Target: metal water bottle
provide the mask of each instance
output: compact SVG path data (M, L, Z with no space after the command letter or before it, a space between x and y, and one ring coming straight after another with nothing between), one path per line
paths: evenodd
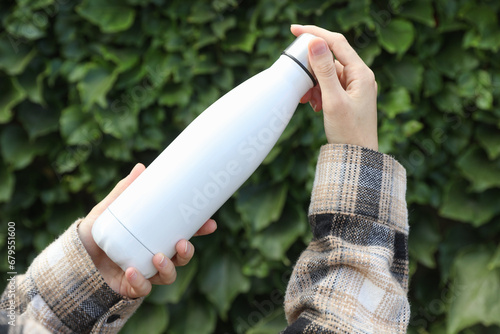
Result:
M152 262L154 254L161 252L170 257L175 256L175 244L182 239L189 239L229 198L251 175L261 163L276 143L295 111L302 96L315 85L308 59L308 44L315 36L304 33L292 43L272 66L247 80L223 96L197 117L95 221L92 232L95 241L108 256L124 270L131 266L136 268L147 278L152 277L157 271Z

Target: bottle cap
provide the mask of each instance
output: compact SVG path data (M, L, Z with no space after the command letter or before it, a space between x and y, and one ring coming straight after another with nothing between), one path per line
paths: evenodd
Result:
M312 69L309 62L308 55L308 43L317 36L308 33L304 33L298 37L284 50L282 54L287 56L294 60L297 64L303 68L312 80L314 85L316 85L316 81L312 73Z

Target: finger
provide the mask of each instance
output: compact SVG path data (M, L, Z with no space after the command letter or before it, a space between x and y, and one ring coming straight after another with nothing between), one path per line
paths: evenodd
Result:
M207 235L213 233L217 228L217 224L214 219L209 219L204 224L194 235L194 236L198 236Z
M158 272L154 277L150 278L150 282L153 284L163 285L167 285L172 284L175 280L177 275L174 264L171 259L170 259L161 253L157 253L153 258L153 263Z
M322 98L322 94L320 89L316 89L318 90L313 91L313 93L310 101L309 101L312 108L315 112L318 112L322 110L323 108Z
M339 81L334 63L333 55L330 51L326 42L320 38L315 38L309 42L309 58L311 65L313 71L323 92L328 92L328 94L322 94L324 99L322 108L326 104L330 105L336 101L341 101L345 95L345 91ZM319 106L321 98L313 93L313 97L316 108L312 107L317 111Z
M310 33L325 40L337 59L345 66L349 65L353 65L366 66L362 59L361 59L357 53L351 46L343 35L339 33L329 31L325 29L315 26L309 25L305 26L299 25L292 25L291 30L294 35L298 36L304 33Z
M108 205L116 199L145 169L145 167L143 164L139 163L134 166L134 167L128 175L120 181L117 184L113 189L106 197L103 201L104 202L109 202Z
M194 254L194 246L189 241L185 240L180 240L176 245L176 251L177 251L176 255L172 258L172 262L173 262L175 266L183 266L189 263L189 262L192 258Z
M100 202L92 209L88 216L97 218L120 194L146 169L144 165L140 163L137 163L128 175L117 183L111 192Z
M150 292L152 287L151 282L146 279L143 275L134 268L131 267L126 270L125 275L126 279L128 283L128 287L126 288L127 292L127 296L131 298L135 298L147 296Z
M305 95L300 99L300 103L305 103L309 102L310 98L311 100L312 92L317 86L316 86L307 91Z

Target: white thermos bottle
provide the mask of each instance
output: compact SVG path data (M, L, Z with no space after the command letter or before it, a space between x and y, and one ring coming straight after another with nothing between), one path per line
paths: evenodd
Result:
M247 80L220 98L194 120L107 209L98 218L91 229L94 239L107 255L124 270L131 266L137 268L147 279L157 272L152 262L153 255L160 252L171 258L175 253L175 245L179 240L191 238L196 232L252 174L264 159L277 141L294 113L302 96L315 85L308 59L308 44L315 36L304 33L294 41L271 67Z

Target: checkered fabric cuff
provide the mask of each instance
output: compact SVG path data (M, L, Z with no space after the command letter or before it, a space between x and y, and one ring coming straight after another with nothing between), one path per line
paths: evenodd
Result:
M313 240L299 258L292 274L286 293L285 306L289 326L283 333L404 333L409 320L409 306L407 298L408 278L408 260L407 249L408 227L405 197L406 177L404 168L391 157L369 149L351 145L330 145L322 146L318 162L309 213L309 220L313 234Z
M33 261L26 274L18 277L19 307L18 312L35 319L52 332L63 333L88 333L92 332L107 333L116 333L140 305L143 299L131 299L123 297L112 290L104 280L95 266L79 238L78 231L79 220L72 225L68 230L49 246Z

